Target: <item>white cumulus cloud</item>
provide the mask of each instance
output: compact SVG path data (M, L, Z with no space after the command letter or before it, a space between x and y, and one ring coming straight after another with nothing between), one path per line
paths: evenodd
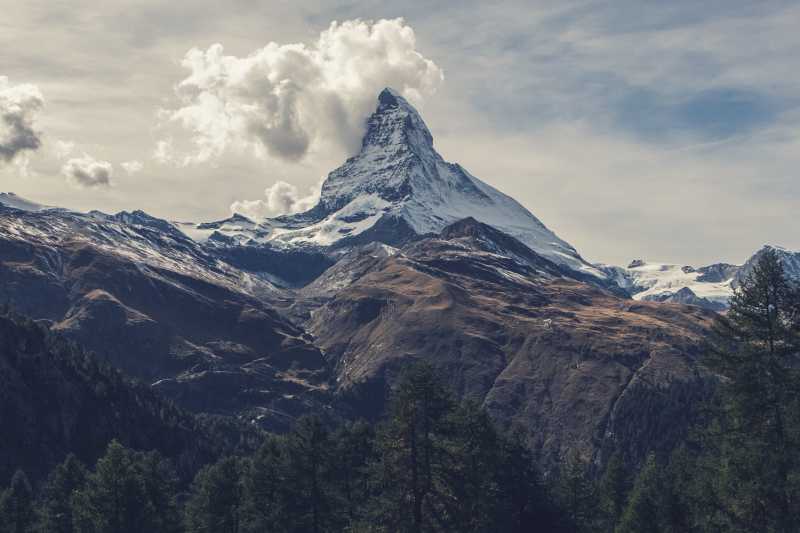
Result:
M120 163L120 166L125 170L128 175L132 175L140 172L143 168L143 163L137 160L133 160Z
M44 99L41 92L36 85L28 84L11 85L6 76L0 76L0 162L10 163L17 157L24 153L38 150L42 143L40 133L35 130L35 121L38 114L44 105Z
M253 220L260 220L264 218L307 211L317 203L319 199L322 182L309 188L309 194L303 196L295 185L283 181L279 181L264 190L265 199L234 201L229 208L232 214L236 213L241 214Z
M179 107L164 111L161 116L191 132L193 149L179 161L185 163L204 162L216 158L230 148L253 148L257 154L291 161L300 159L318 142L338 142L349 148L357 147L366 118L376 105L376 98L381 89L389 85L416 103L437 90L443 78L442 69L417 51L414 30L401 19L372 21L354 20L331 24L312 44L280 44L272 42L244 57L225 55L222 44L215 44L204 50L192 48L181 62L190 74L178 84L176 90L181 102Z
M58 159L62 159L68 156L74 151L75 147L75 142L71 141L63 140L59 139L54 143L53 150L54 153Z
M82 157L69 159L62 167L61 171L69 183L77 187L86 188L107 187L111 185L111 179L113 175L113 168L112 164L106 161L98 160L87 154Z

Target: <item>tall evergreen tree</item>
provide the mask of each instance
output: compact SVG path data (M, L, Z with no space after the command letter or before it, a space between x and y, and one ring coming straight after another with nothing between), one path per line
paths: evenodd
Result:
M448 419L453 410L453 401L432 368L425 364L417 364L405 369L391 400L388 420L379 433L378 450L379 463L373 467L376 474L374 489L380 496L373 509L373 522L381 525L383 531L420 533L434 523L441 520L443 490L442 468L446 460L446 454L444 442L450 433Z
M674 450L666 467L663 472L661 490L661 516L662 528L665 533L698 533L704 531L718 531L722 529L721 524L715 523L716 517L714 512L714 489L707 484L710 480L707 476L703 459L690 452L687 446L683 445Z
M12 478L10 486L0 497L0 533L27 533L32 532L35 520L33 493L28 479L23 471L17 470Z
M597 494L593 483L588 474L588 464L575 452L568 457L562 468L558 485L559 502L569 522L568 527L574 532L595 531L598 513Z
M658 533L662 532L660 515L662 502L661 503L660 471L654 455L649 454L637 477L619 524L616 529L616 533Z
M363 505L370 495L369 476L368 466L374 455L374 432L368 423L361 421L345 424L332 434L334 460L332 464L335 487L334 495L340 501L336 504L341 510L341 520L350 524L355 524L362 517Z
M240 533L241 511L243 503L243 493L241 483L241 465L238 459L230 457L221 460L215 464L204 467L197 475L192 484L191 493L184 510L185 525L187 533Z
M74 454L69 454L63 463L59 464L50 475L43 489L40 506L40 529L49 533L72 533L74 529L74 522L71 502L75 493L85 488L88 476L87 470Z
M600 508L603 514L604 530L608 532L613 532L623 513L625 506L629 489L629 482L621 452L617 451L610 458L599 482L598 493Z
M180 531L180 516L175 497L177 490L177 475L171 462L156 452L152 452L135 454L135 466L138 474L142 480L147 501L147 506L154 512L150 518L150 532L155 533L175 533Z
M295 526L292 530L297 532L320 533L327 530L333 521L330 490L331 454L331 445L329 433L318 417L309 416L301 418L287 437L287 446L288 488L291 507L287 511L292 515Z
M76 530L80 532L103 533L137 533L143 531L157 531L155 524L154 507L148 497L145 482L136 467L133 453L114 440L109 445L103 457L98 460L85 488L76 492L72 497L73 518Z
M446 499L450 521L456 530L481 532L493 530L500 513L499 505L500 501L499 472L503 458L501 440L486 412L473 403L468 401L458 407L453 416L453 434L448 452L451 459L444 473L452 490L450 498Z
M526 533L534 531L558 532L565 530L560 511L554 501L552 495L535 467L532 455L525 443L523 433L516 431L502 439L500 445L501 460L496 474L499 487L497 508L498 514L495 524L495 530L513 533Z
M786 279L780 259L774 250L768 249L763 253L750 274L734 292L727 315L717 321L716 340L707 361L710 368L722 377L720 389L721 394L714 438L708 441L717 444L718 472L722 485L722 502L731 527L738 530L786 533L796 531L800 507L800 420L800 290Z
M244 498L242 506L242 531L249 533L260 533L266 531L280 533L292 530L289 526L291 518L287 510L290 505L287 488L288 487L286 462L285 439L279 437L269 436L246 465L243 482Z

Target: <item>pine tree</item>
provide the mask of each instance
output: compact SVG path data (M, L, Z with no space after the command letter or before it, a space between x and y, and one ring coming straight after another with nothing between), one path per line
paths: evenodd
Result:
M660 499L661 493L661 488L659 468L654 455L650 453L636 478L635 483L620 521L616 529L616 533L658 533L662 531L660 524L660 512L662 503Z
M373 466L374 480L373 488L379 495L372 508L372 522L381 526L383 531L420 533L428 529L428 525L440 515L444 495L442 473L446 455L444 443L450 433L448 418L453 411L452 399L430 366L425 364L417 364L405 369L390 402L389 418L380 430L377 443L379 462Z
M682 445L674 450L666 467L663 471L661 490L661 516L662 528L665 533L691 533L705 531L718 531L722 529L721 524L715 522L713 498L715 492L707 486L709 480L706 476L706 470L701 458L691 453L686 445Z
M0 533L27 533L32 532L35 520L33 493L28 479L23 471L17 470L12 478L10 486L0 497Z
M720 397L713 441L717 446L719 479L722 483L723 512L728 516L731 527L740 530L755 530L785 533L796 531L800 501L800 397L800 291L786 279L780 259L774 250L766 249L750 274L734 292L728 313L717 321L715 343L707 361L710 368L721 376Z
M184 510L186 532L191 533L237 533L241 531L240 524L241 512L243 501L243 493L241 483L241 465L238 459L230 457L221 460L215 464L203 468L197 475L192 484L191 493Z
M571 529L576 532L594 531L596 527L598 505L597 504L597 496L594 485L588 474L588 464L575 452L568 457L565 463L560 476L558 488L560 505L567 516Z
M501 461L503 460L500 439L487 413L471 402L466 401L454 412L451 443L448 447L449 460L445 472L445 477L452 490L451 497L446 500L451 522L456 531L491 531L499 517L499 490L498 477Z
M148 497L145 483L136 468L133 453L115 440L109 444L103 457L98 460L85 488L74 493L72 500L73 518L76 530L81 532L104 533L135 533L143 531L156 531L154 523L154 508Z
M375 436L371 426L362 420L352 423L347 423L333 433L332 438L335 459L332 463L333 473L335 484L334 496L339 500L336 505L341 511L340 521L349 524L356 524L362 517L362 509L364 502L370 497L369 476L368 466L374 455Z
M289 484L287 478L285 439L270 435L251 458L245 467L244 480L244 500L242 506L242 530L248 533L259 533L265 531L277 533L291 530L289 523L291 519L286 509L289 505L287 488Z
M40 507L40 524L43 531L55 533L72 533L74 529L74 523L71 503L73 495L78 491L84 489L88 476L87 470L74 454L69 454L63 463L59 464L50 475L44 487Z
M497 516L495 520L495 530L513 533L527 533L531 531L542 531L555 532L563 530L561 513L555 504L535 466L531 453L527 446L522 432L516 431L501 439L499 445L501 458L496 473L498 488Z
M286 511L292 515L295 526L291 531L317 533L327 530L327 526L332 522L332 510L330 489L331 455L331 444L328 432L318 417L308 416L300 419L287 437L287 464L290 495L290 507Z
M142 480L147 501L147 507L153 511L150 520L150 533L174 533L180 531L180 516L175 497L177 490L177 476L172 463L156 452L135 454L135 466L138 474Z
M623 513L629 488L629 481L621 453L617 451L609 459L599 483L599 504L603 514L604 530L608 532L613 532Z

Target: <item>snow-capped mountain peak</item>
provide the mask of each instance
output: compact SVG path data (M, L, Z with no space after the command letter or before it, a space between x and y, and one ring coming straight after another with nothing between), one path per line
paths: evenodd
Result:
M386 88L379 94L377 111L367 121L367 129L362 141L362 150L377 149L383 150L389 147L424 151L433 149L433 137L421 117L411 104L391 88Z
M376 111L368 118L360 152L331 172L323 184L319 203L308 212L266 220L270 233L255 244L269 243L275 246L345 247L351 244L379 242L394 246L404 243L415 236L436 233L455 221L471 217L511 235L549 260L604 279L606 275L582 259L573 247L558 237L518 202L470 174L459 165L445 161L435 150L432 135L420 115L408 101L391 89L384 89L379 95Z

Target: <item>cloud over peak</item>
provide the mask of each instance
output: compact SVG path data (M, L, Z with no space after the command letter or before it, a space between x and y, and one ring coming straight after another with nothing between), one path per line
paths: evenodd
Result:
M44 98L37 86L30 84L11 85L6 76L0 76L0 162L9 163L24 152L38 150L41 145L41 138L39 133L34 129L35 119L44 105Z
M260 220L265 218L308 211L317 203L319 199L322 182L309 188L309 194L303 197L297 187L284 181L278 181L264 190L265 199L234 201L229 208L232 214L238 213L254 220Z
M74 186L82 188L92 188L107 187L112 184L111 179L113 175L113 168L112 164L106 161L98 160L85 153L84 156L79 158L71 158L63 165L61 171L69 183Z
M436 91L443 78L442 69L417 51L414 30L401 19L368 21L358 20L334 22L311 44L280 44L272 42L244 57L225 55L222 44L214 44L205 51L195 48L188 51L181 64L190 72L175 88L182 105L163 113L169 122L178 124L192 133L192 151L182 159L183 163L205 162L217 157L230 148L254 150L258 154L292 161L301 159L317 142L336 142L351 148L357 146L367 117L374 108L376 95L384 86L393 86L405 96L417 102Z

